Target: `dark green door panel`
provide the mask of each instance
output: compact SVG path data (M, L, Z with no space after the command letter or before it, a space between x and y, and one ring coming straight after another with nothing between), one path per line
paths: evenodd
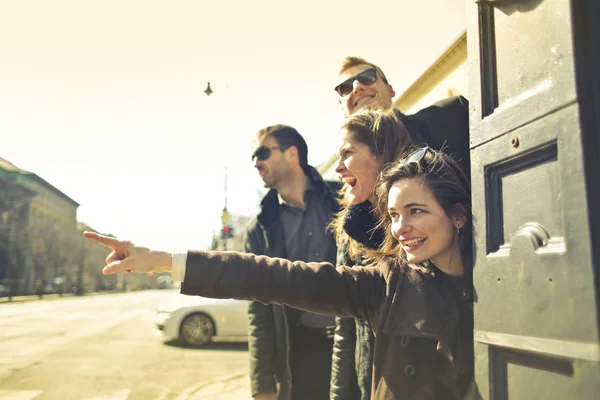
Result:
M475 236L474 303L476 388L481 397L493 399L593 399L600 393L600 355L598 317L598 260L600 249L596 244L598 195L591 176L600 179L599 154L592 158L589 146L596 147L599 139L592 134L598 116L590 110L590 102L600 114L593 90L582 96L582 79L593 86L598 73L582 65L582 48L593 54L598 49L592 45L582 47L578 37L588 31L579 29L577 15L583 14L600 25L600 20L580 11L585 1L547 0L483 0L470 3L468 32L470 88L471 171Z

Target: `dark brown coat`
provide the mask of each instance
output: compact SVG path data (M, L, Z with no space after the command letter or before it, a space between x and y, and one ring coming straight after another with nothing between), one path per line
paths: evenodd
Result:
M327 263L306 263L233 252L199 252L188 252L185 278L180 291L184 294L221 298L233 298L280 304L324 314L365 319L374 327L376 338L373 371L372 399L461 399L473 374L472 315L468 302L451 277L436 269L415 269L392 261L382 262L376 267L336 267Z

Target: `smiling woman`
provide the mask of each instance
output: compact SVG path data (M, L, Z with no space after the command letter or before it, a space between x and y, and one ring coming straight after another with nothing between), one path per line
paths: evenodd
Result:
M429 259L436 265L448 265L446 258L456 255L460 262L460 253L457 238L459 230L464 226L464 221L455 215L449 217L435 198L433 194L419 178L407 178L393 184L389 191L388 210L391 220L391 231L393 236L400 244L409 262L417 263Z
M373 357L371 399L462 399L472 379L473 369L473 327L469 277L471 269L470 248L470 208L469 185L458 165L447 155L427 148L420 159L403 159L386 167L377 190L377 208L384 216L381 225L385 230L384 252L373 252L373 265L362 267L334 266L328 263L310 263L232 252L196 251L175 255L134 245L130 242L86 232L87 237L113 249L112 262L104 268L104 273L127 271L172 271L173 279L182 281L181 293L216 298L230 298L259 301L264 304L280 304L321 314L350 317L367 321L375 332L375 351ZM435 218L439 224L425 223L416 219ZM402 219L413 217L410 228ZM418 235L406 235L416 228L420 227ZM419 182L417 186L403 185L404 182ZM408 252L412 257L413 262L407 262ZM425 247L428 241L437 245Z
M381 218L379 227L390 233L383 242L381 250L388 255L398 254L408 262L416 264L429 260L448 274L460 276L471 271L465 265L470 266L472 257L470 191L468 178L452 159L426 147L408 156L405 161L388 166L382 173L381 181L376 190L378 196L377 209L383 215L388 214L390 218ZM430 167L424 168L424 164Z

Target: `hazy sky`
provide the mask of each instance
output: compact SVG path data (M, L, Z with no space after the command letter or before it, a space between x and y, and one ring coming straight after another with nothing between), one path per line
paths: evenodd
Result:
M37 174L81 204L77 218L98 230L152 246L171 250L208 247L212 233L219 230L223 203L224 169L229 169L229 210L234 213L255 214L261 185L249 158L249 142L257 129L280 122L296 127L309 143L309 162L316 166L335 150L336 134L343 119L334 89L341 60L348 55L359 55L380 65L399 95L464 31L464 0L339 1L335 0L274 1L110 0L97 1L75 0L0 0L0 157ZM208 80L215 92L209 98L203 93ZM434 18L427 13L437 9Z

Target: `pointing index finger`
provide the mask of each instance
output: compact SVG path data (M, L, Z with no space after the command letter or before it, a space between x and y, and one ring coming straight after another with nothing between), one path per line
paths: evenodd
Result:
M83 234L86 238L90 239L106 247L110 248L114 250L121 250L123 246L121 241L115 238L88 231L84 231Z

